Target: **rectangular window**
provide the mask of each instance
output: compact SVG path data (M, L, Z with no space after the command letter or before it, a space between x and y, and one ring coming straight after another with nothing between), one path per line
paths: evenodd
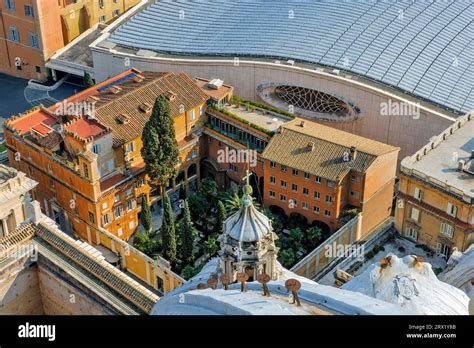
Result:
M101 9L104 8L104 0L98 0L99 4L99 6Z
M120 201L120 194L116 194L114 198L114 202L116 203Z
M275 198L275 192L273 191L269 191L269 197L273 199Z
M24 5L25 15L27 16L34 17L34 10L33 6L26 4L28 5Z
M286 196L284 195L280 195L280 201L284 202L285 200L286 202Z
M315 182L319 184L321 183L321 177L320 176L316 176L315 178Z
M124 229L120 228L117 230L117 234L119 237L123 235L123 230Z
M124 206L120 205L116 207L115 206L114 213L115 218L121 217L123 214L123 207Z
M211 137L209 137L209 142L210 144L214 142L212 141L215 140Z
M405 232L405 235L409 238L414 239L412 240L417 240L418 232L415 228L409 227L408 227Z
M102 225L105 226L110 223L110 218L108 213L103 215L102 216Z
M325 210L324 215L328 217L332 216L331 215L331 212L329 210Z
M308 209L308 204L306 202L302 202L302 208L306 210Z
M100 154L101 150L101 145L99 144L94 144L92 148L93 153L98 154Z
M310 174L306 172L304 172L304 178L306 179L310 179Z
M457 213L457 206L453 205L453 204L448 202L447 211L447 213L451 216L456 217Z
M440 230L441 233L446 236L450 238L452 238L454 233L454 228L453 226L446 223L441 223Z
M126 207L127 211L133 210L135 205L134 203L135 203L134 199L128 199L126 203Z
M327 186L329 187L333 187L334 186L334 182L330 180L327 180Z
M309 194L309 189L305 187L303 187L303 194L306 196L310 195Z
M276 167L276 163L272 161L270 161L270 168L272 168L272 169Z
M294 169L292 169L292 175L294 176L298 176L299 173L298 170Z
M282 179L280 184L281 188L286 188L287 186L287 182L283 180Z
M48 163L47 166L48 172L52 173L52 167L50 163Z
M190 121L194 121L195 117L194 109L193 111L192 109L189 113L190 117Z
M332 202L332 196L326 195L325 202L329 204L330 203Z
M316 191L314 191L314 199L319 200L320 198L320 192Z
M134 222L133 220L129 222L129 230L133 230L135 227L135 220Z
M287 167L285 165L281 165L281 172L286 172L287 171Z
M359 178L357 176L353 175L351 175L351 181L358 183L359 182Z
M203 108L204 110L203 106L200 106L199 109L199 115L202 116L203 114Z
M16 27L9 27L9 34L10 40L16 42L20 42L19 32L18 31Z
M118 17L120 14L120 10L119 9L115 9L113 12L113 16L116 17Z
M229 166L230 170L236 173L238 173L238 167L232 164L229 164Z
M274 185L276 182L276 178L272 176L270 176L270 181L269 179L270 183L270 184Z
M436 249L437 253L442 255L446 257L446 258L449 257L450 251L450 247L448 245L441 243L437 243Z
M321 209L317 206L313 206L313 213L318 214L319 214L320 210Z
M133 142L128 143L126 147L126 153L132 152L135 151L136 147L136 145L135 141L131 141Z
M104 23L106 21L106 17L107 16L103 15L99 17L99 21L100 23Z
M95 223L95 218L93 213L91 212L89 212L89 220L91 223Z
M7 10L15 11L15 7L14 0L5 0L5 5Z
M417 200L421 200L422 196L422 190L419 188L415 188L414 194L414 198L419 199Z
M198 154L197 149L193 149L191 154L192 158L198 157L197 156Z
M293 192L297 192L298 190L298 186L296 184L292 184L292 190Z
M411 216L410 214L411 219L415 221L419 221L420 213L420 212L417 208L413 207L412 206L411 212Z

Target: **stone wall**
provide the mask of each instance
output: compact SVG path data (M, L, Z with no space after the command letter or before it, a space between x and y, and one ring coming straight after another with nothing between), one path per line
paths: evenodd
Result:
M42 298L39 285L38 270L36 265L29 265L28 260L21 259L1 269L0 274L0 315L40 315L44 314Z

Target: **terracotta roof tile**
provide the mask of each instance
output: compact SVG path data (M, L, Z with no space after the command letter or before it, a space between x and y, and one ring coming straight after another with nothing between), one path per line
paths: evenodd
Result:
M378 156L389 152L398 151L398 148L358 136L316 123L309 121L304 121L304 127L299 126L303 120L296 119L280 127L280 131L273 137L262 154L263 158L275 162L331 180L336 181L340 180L351 170L365 172ZM351 146L357 149L355 160L350 159Z
M208 97L194 82L190 77L183 73L157 73L145 72L141 75L145 78L140 83L131 78L119 84L121 91L115 94L107 90L96 96L100 99L96 104L96 118L103 124L112 130L114 141L114 145L119 145L132 140L139 136L150 116L150 113L145 113L139 108L143 103L147 103L153 106L157 96L168 93L170 91L177 95L175 98L169 101L171 114L174 118L180 114L180 106L182 105L186 111L206 101ZM129 122L124 124L118 121L116 117L122 114L126 114L129 118Z

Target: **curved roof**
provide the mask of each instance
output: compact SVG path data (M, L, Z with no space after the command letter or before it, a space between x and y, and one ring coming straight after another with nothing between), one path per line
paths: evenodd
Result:
M250 0L232 1L167 1L157 0L115 30L109 40L123 46L152 50L169 54L186 55L258 57L283 59L322 64L347 70L388 84L443 106L462 112L467 112L474 107L474 34L474 4L470 1L426 1L420 2L364 1L335 2Z
M242 208L231 216L225 221L226 231L226 235L231 238L240 242L256 242L262 240L268 235L272 233L272 230L270 221L266 215L258 211L254 206L250 195L244 195Z

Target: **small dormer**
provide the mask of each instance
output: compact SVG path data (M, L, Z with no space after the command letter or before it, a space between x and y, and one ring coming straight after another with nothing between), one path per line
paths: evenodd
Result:
M171 91L167 91L165 94L166 99L170 101L172 101L176 99L177 95L175 92Z
M116 119L117 123L125 125L129 123L130 121L130 116L126 114L121 114L116 117Z
M152 109L152 106L148 103L145 102L145 103L140 104L139 107L140 111L146 114L150 113Z

